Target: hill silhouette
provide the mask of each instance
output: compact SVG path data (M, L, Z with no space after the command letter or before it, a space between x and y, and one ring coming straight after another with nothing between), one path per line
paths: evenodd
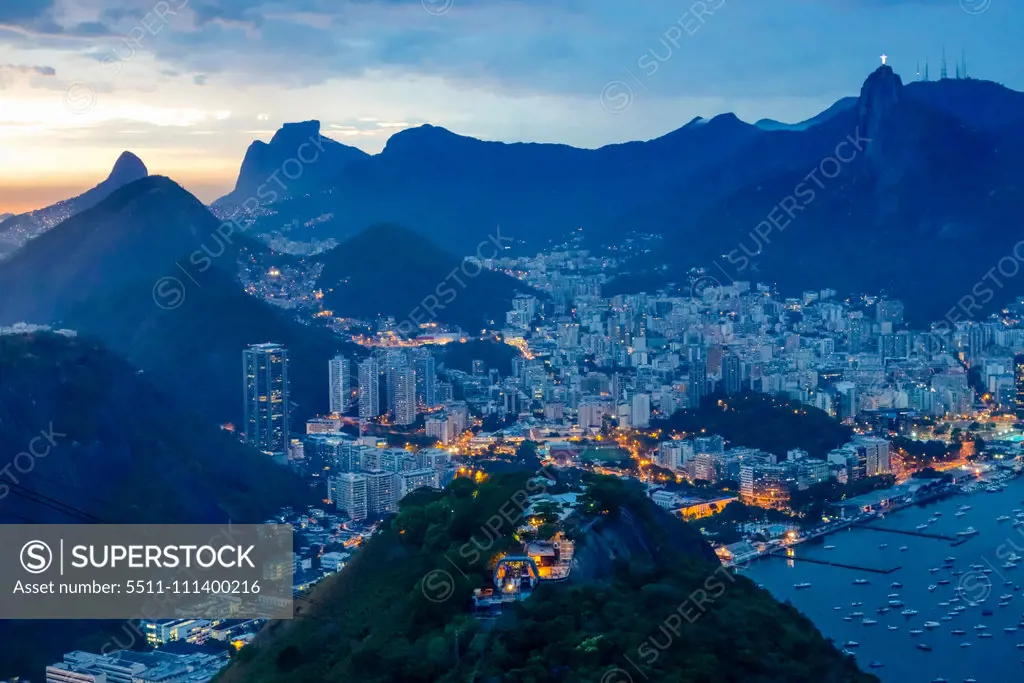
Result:
M845 658L794 608L780 604L745 577L726 572L698 533L652 504L639 490L620 480L591 479L576 537L578 555L568 583L542 585L527 599L509 607L496 619L475 619L470 612L472 588L488 585L493 558L516 549L514 518L484 540L479 526L526 486L526 476L505 474L478 485L459 478L443 492L419 491L402 500L400 511L340 574L320 585L291 622L273 622L254 642L242 650L222 676L223 683L320 683L373 681L377 683L453 683L463 680L569 682L630 679L612 676L630 667L626 657L641 665L650 680L709 681L791 681L795 683L869 683L878 679L858 672L852 659ZM661 641L668 615L683 607L695 589L711 591L709 577L720 577L724 588L696 619L680 619L671 647L661 647L652 661L636 656L656 635ZM479 549L480 560L465 548Z
M328 398L324 378L328 360L340 349L357 350L323 329L301 325L280 310L246 294L236 279L240 260L257 247L243 235L223 227L196 198L165 177L154 176L126 185L95 207L68 220L33 241L0 266L0 322L52 323L94 335L148 374L155 383L213 421L239 423L241 418L240 361L242 350L250 343L277 342L290 347L294 360L290 369L291 393L297 419L326 408Z
M486 268L483 260L503 253L507 241L498 229L465 259L461 259L443 251L422 235L395 224L377 224L366 229L318 258L324 265L318 284L324 290L324 304L337 315L367 319L391 315L399 322L410 321L409 328L431 321L460 326L471 333L485 326L503 325L505 312L512 309L512 300L517 293L535 293L530 287L510 276Z
M125 185L147 176L149 172L142 160L132 153L126 151L119 156L107 178L96 186L78 196L64 200L44 208L18 215L0 214L0 259L12 252L27 241L36 237L60 222L97 204L119 188Z
M92 339L40 332L0 336L0 462L18 463L15 478L5 477L0 492L0 523L68 524L73 523L260 523L283 506L307 502L308 490L296 475L217 428L162 392L142 373ZM84 646L94 638L102 642L104 631L121 629L117 622L71 621L0 621L0 677L18 674L33 677L76 644ZM27 462L23 452L38 455Z
M730 114L698 119L653 140L582 149L556 144L490 142L427 125L396 132L381 153L344 165L325 190L279 202L255 223L254 231L272 233L289 224L290 239L346 239L371 224L386 221L408 225L453 254L470 250L497 224L524 249L542 249L583 228L594 245L620 241L625 232L664 234L665 248L628 267L631 272L658 274L661 282L682 282L691 268L724 265L720 278L774 283L791 293L828 286L847 294L882 291L907 303L907 312L917 323L941 317L958 304L1016 244L1015 217L1024 212L1024 172L1017 161L1024 155L1024 95L994 83L966 78L904 84L889 66L883 66L867 77L859 96L843 98L822 113L794 125L765 120L751 126ZM977 320L1013 297L987 292L963 303ZM858 141L854 151L848 147L835 151L848 137ZM793 194L799 189L805 202L793 209ZM789 215L778 205L789 196ZM738 258L744 248L758 258ZM756 235L769 229L775 223L767 240Z

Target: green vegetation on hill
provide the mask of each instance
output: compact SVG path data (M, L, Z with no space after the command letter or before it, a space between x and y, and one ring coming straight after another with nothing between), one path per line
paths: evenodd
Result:
M938 440L921 441L897 435L893 440L893 445L895 449L903 452L908 462L915 466L920 466L957 459L960 455L961 447L960 442L954 441L950 443Z
M807 525L819 524L829 502L838 502L866 494L876 490L890 488L896 484L894 475L881 475L879 476L867 477L843 484L835 480L815 484L804 490L797 490L792 493L790 499L790 507L803 516L804 520Z
M371 320L381 316L393 316L399 324L408 322L404 329L430 321L459 326L474 334L485 327L500 327L516 293L532 291L529 286L505 274L485 268L480 258L487 259L500 255L505 245L504 239L481 243L478 253L476 242L464 246L471 253L464 259L443 251L422 235L395 224L384 223L371 226L317 259L325 264L318 283L324 292L324 305L339 315Z
M144 370L156 385L178 400L187 403L210 422L242 424L241 353L251 343L271 342L283 344L289 350L289 379L293 428L307 418L328 410L328 394L325 382L327 363L339 350L351 354L361 353L354 344L343 342L327 330L299 324L283 312L241 291L240 286L225 274L213 269L199 277L200 286L188 290L184 302L175 310L163 310L155 305L147 288L127 287L107 297L78 305L66 318L67 325L99 336L105 344Z
M272 623L253 644L243 649L219 683L325 683L342 682L407 683L600 681L635 662L652 681L729 681L830 683L877 680L860 672L818 633L811 622L746 579L724 570L696 532L651 504L637 488L616 479L596 478L583 501L589 516L572 533L578 540L573 575L566 583L542 584L528 600L509 606L497 620L478 620L469 614L471 589L486 585L494 556L514 545L509 535L518 522L517 503L529 489L524 476L499 475L479 485L459 479L443 492L420 492L404 499L400 511L343 572L317 588L294 621Z
M786 523L794 521L791 516L779 510L748 505L739 501L731 501L719 513L690 522L695 528L704 530L713 535L717 542L726 545L743 540L743 534L737 530L737 526L748 523Z
M670 432L685 432L690 436L717 434L722 436L733 445L760 449L784 458L788 450L798 448L807 451L812 458L824 458L829 451L847 442L852 434L851 428L836 421L825 412L795 401L790 401L764 394L746 393L738 396L726 397L717 395L705 398L699 410L682 410L664 420L656 421L655 426Z
M0 485L0 523L189 523L262 522L281 507L308 501L307 489L297 476L170 400L135 368L88 338L38 333L0 336L0 465L12 465ZM105 630L120 631L119 622L63 621L0 621L0 677L21 674L36 680L44 667L75 647L103 646ZM39 502L43 496L62 505Z
M472 372L472 361L477 360L483 361L487 369L496 368L502 376L510 376L512 367L512 360L521 354L516 348L502 342L492 339L479 340L471 339L464 343L451 343L444 346L443 361L446 367L466 372Z
M631 456L629 452L619 447L613 445L610 447L590 447L585 449L580 453L579 458L581 462L592 462L600 465L614 463L622 463L627 466L630 464Z
M7 463L41 432L54 432L52 451L21 478L24 486L67 503L105 521L128 523L214 523L228 520L258 522L282 506L304 500L305 488L297 476L171 400L140 372L89 338L40 333L0 336L0 423L3 427L0 443L0 461ZM0 503L0 520L8 510L46 522L74 522L52 510L11 495Z

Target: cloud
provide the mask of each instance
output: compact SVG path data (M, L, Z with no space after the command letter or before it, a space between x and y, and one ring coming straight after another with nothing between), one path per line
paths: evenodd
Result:
M124 35L132 22L137 22L160 7L186 6L189 0L0 0L0 36L7 38L13 43L28 47L48 47L60 49L78 50L82 41L106 38L113 38Z
M24 78L41 77L52 77L56 75L56 69L50 66L16 64L0 64L0 90L5 89L17 80Z
M48 66L28 65L4 64L0 64L0 74L6 73L27 74L31 74L45 76L52 76L56 75L56 70L52 67Z
M5 90L20 81L29 81L36 77L52 77L56 75L56 69L50 66L15 64L0 64L0 90Z
M5 0L0 5L0 25L9 24L17 24L24 22L36 21L50 14L54 6L54 0Z
M53 9L54 0L1 0L9 22L20 16L26 47L59 47L61 39L68 54L80 54L88 36L90 51L125 53L124 36L148 24L161 30L141 36L138 51L192 78L216 77L227 86L243 88L258 85L298 89L345 79L426 77L443 79L459 87L511 94L555 94L576 97L595 96L607 82L620 79L665 98L770 96L801 97L845 94L850 74L865 75L881 50L887 50L898 64L897 41L916 43L905 53L926 56L923 36L903 20L905 11L964 22L956 0L945 10L917 0L765 0L753 4L729 0L647 0L642 3L624 3L620 0L442 0L449 11L435 15L433 0L61 0L59 13ZM658 63L658 73L649 78L639 63L652 64L654 54L669 57ZM715 8L697 23L697 6ZM834 84L838 68L844 68L842 90ZM859 54L864 54L863 67L848 67ZM153 19L162 4L164 20ZM968 53L979 52L968 42Z

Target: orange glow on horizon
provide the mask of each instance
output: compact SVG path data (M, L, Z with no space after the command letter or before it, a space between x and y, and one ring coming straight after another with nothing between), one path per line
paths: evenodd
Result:
M101 182L105 178L110 168L97 174L84 174L80 176L62 175L54 175L36 178L22 176L17 178L0 175L0 214L7 213L19 214L41 209L61 201L80 195ZM194 178L188 173L173 173L150 169L152 175L167 175L203 202L210 203L231 191L234 181L233 175L222 178Z

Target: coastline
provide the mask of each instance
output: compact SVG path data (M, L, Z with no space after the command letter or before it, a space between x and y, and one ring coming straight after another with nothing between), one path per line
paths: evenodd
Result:
M977 494L989 492L994 486L1001 490L1009 483L1024 475L1024 467L994 466L988 477L979 476L964 484L948 484L936 490L929 491L908 501L897 502L874 511L861 513L855 517L825 524L795 538L776 543L754 553L722 561L723 566L743 572L753 561L771 557L788 556L792 560L792 549L803 544L823 543L827 536L859 526L867 527L873 522L883 520L900 512L959 496L972 497ZM965 535L951 543L954 547L966 542L971 536ZM906 532L911 535L929 536L921 533Z
M985 481L968 484L962 498L950 494L887 510L884 517L834 536L825 548L815 542L781 561L751 564L744 575L778 599L790 603L811 620L840 649L844 649L867 671L873 661L879 664L875 673L884 683L978 680L1019 680L1024 639L1024 575L1019 575L1024 543L1024 486L1014 471L991 472ZM926 533L906 535L905 531L927 523ZM955 535L966 528L977 531L963 540ZM1007 484L996 490L992 483Z

